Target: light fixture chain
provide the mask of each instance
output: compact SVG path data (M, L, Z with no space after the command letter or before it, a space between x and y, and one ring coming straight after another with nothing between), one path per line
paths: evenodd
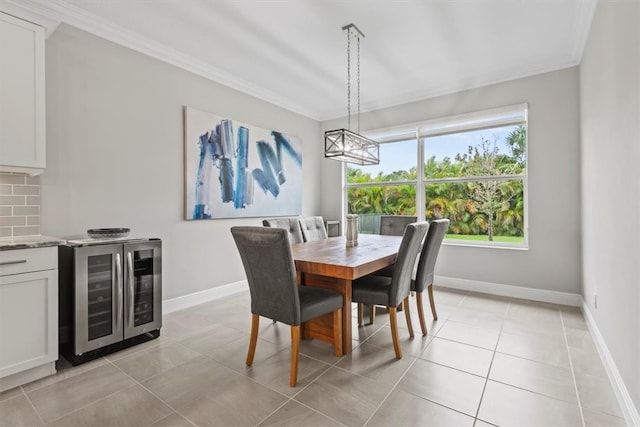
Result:
M347 129L351 129L350 121L351 109L350 105L351 95L351 90L350 86L351 80L351 72L350 74L351 68L350 54L351 34L351 30L350 27L347 31L347 104L348 118Z
M357 36L357 132L360 133L360 36Z

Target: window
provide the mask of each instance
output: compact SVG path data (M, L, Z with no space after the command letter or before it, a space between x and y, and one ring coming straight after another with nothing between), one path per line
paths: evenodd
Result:
M525 104L500 109L430 121L367 133L369 137L380 141L380 165L358 166L347 163L345 193L347 212L360 215L360 233L378 233L380 214L413 215L430 220L447 217L451 223L446 238L448 243L456 243L523 247L527 246L526 205L526 169L527 112Z

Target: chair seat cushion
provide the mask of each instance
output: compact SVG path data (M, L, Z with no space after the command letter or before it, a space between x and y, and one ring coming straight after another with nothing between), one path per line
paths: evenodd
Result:
M343 306L343 299L342 295L336 292L319 288L304 286L299 286L298 290L300 302L301 322L305 322L325 314L332 313Z
M373 275L369 275L352 282L352 301L369 305L380 305L387 306L389 302L389 295L391 287L391 278L387 277Z

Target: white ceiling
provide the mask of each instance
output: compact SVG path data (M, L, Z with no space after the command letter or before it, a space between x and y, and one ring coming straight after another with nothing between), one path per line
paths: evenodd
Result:
M361 44L361 111L367 111L576 65L580 62L596 0L129 0L0 0L0 10L12 11L23 9L37 18L47 18L49 26L64 22L140 51L317 120L324 120L346 115L346 35L340 28L352 22L366 35Z

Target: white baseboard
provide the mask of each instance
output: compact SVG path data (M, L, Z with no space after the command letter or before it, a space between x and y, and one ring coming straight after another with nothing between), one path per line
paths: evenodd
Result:
M434 280L434 285L449 288L515 298L579 307L582 305L582 296L579 294L574 294L562 292L522 287L463 279L435 275Z
M640 416L633 402L621 376L604 340L590 311L588 303L582 300L582 312L593 339L611 383L622 411L626 420L629 425L640 426Z
M248 289L248 284L246 280L233 283L213 288L166 300L162 301L162 309L164 315L175 311L184 309L213 300L246 290Z
M55 361L39 366L1 378L0 379L0 393L18 386L52 375L56 373Z
M484 282L440 276L435 276L434 282L436 286L483 293L501 296L580 307L582 306L582 295L559 292ZM163 313L166 314L187 308L249 289L248 288L247 280L232 283L163 301L162 305Z

